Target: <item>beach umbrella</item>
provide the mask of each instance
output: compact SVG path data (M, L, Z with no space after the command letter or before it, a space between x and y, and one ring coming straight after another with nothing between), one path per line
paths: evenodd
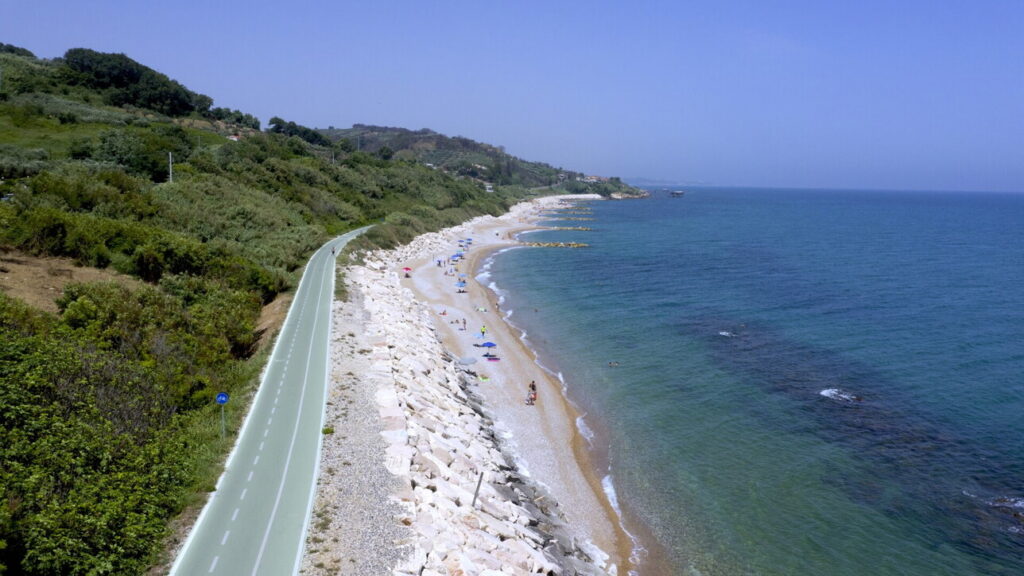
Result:
M459 277L467 277L467 274L465 273L461 273L460 272Z
M494 343L489 341L482 344L481 345L482 347L491 348L498 346Z
M461 288L466 286L467 285L466 282L460 281L455 284L456 287L460 287Z
M406 271L412 271L412 268L408 267L404 267L403 270Z

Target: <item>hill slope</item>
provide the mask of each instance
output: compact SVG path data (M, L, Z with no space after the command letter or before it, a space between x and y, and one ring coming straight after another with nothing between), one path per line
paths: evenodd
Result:
M526 161L506 153L503 147L486 144L462 137L451 137L426 129L414 131L408 129L357 124L347 129L328 128L317 131L345 149L363 150L368 152L412 160L429 165L450 174L469 177L496 185L515 185L527 187L561 186L574 193L594 192L607 196L618 194L622 196L644 196L643 192L626 185L616 178L598 179L593 177L584 183L585 174L553 167L547 163Z

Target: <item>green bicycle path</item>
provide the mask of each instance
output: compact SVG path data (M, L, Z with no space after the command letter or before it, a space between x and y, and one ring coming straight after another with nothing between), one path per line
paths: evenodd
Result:
M320 449L321 431L329 370L329 341L334 284L335 254L366 228L347 233L324 245L311 257L263 375L263 379L217 487L198 518L171 569L171 576L222 575L279 576L298 572L315 489Z

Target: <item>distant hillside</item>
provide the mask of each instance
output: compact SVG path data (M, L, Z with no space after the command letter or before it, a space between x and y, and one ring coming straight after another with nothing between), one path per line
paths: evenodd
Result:
M588 177L582 173L555 167L545 163L527 161L508 154L503 147L479 142L460 136L450 137L428 129L412 130L401 128L356 124L348 129L327 128L317 130L330 140L347 149L355 149L397 158L411 159L451 174L472 178L495 185L532 187L561 186L576 192L594 192L609 196L615 193L628 196L643 195L641 191L633 189L616 178Z
M524 161L508 154L501 148L462 137L449 137L427 129L414 131L402 128L385 127L357 124L348 129L324 129L318 130L334 142L346 141L355 148L373 153L386 149L399 158L407 158L431 165L447 172L479 179L496 185L518 185L530 187L547 186L569 179L574 179L581 174L556 168L544 163Z

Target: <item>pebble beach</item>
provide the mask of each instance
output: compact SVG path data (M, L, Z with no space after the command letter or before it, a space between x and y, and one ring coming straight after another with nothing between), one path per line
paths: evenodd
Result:
M334 302L330 384L317 492L302 569L302 574L622 574L631 546L589 463L583 440L574 426L577 415L556 381L544 371L513 329L505 323L494 295L476 281L477 269L489 253L520 244L515 234L533 227L543 213L580 197L547 197L520 204L501 217L482 217L440 232L422 235L401 248L364 254L361 263L345 266L347 300ZM537 384L537 402L526 403L529 382ZM463 258L450 259L462 242Z

